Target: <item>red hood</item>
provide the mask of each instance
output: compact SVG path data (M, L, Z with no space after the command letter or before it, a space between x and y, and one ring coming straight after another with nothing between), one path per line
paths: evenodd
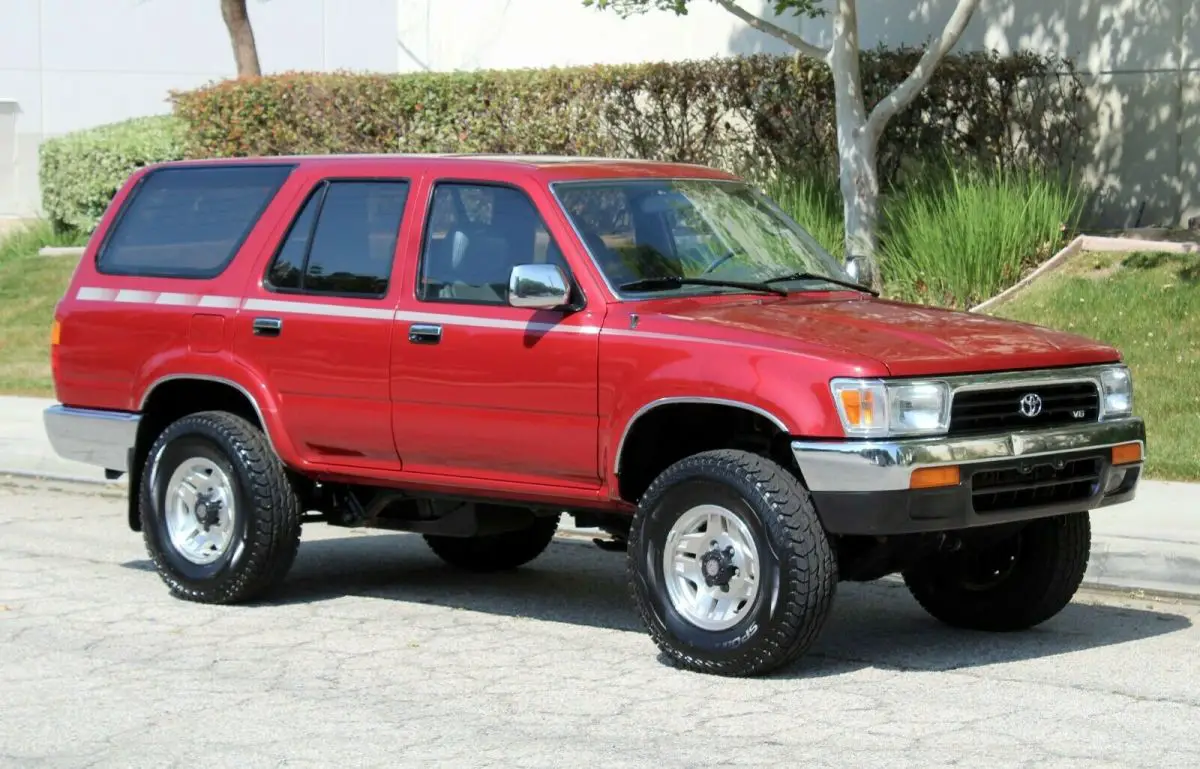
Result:
M918 376L1083 365L1118 361L1119 353L1111 347L1076 335L982 315L879 300L797 297L777 301L769 299L749 303L693 305L682 309L665 309L663 314L774 337L788 338L871 358L886 366L894 376Z

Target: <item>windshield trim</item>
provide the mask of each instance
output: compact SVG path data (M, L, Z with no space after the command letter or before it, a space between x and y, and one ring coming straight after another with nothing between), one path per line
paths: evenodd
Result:
M825 250L803 226L796 222L772 199L748 181L736 178L719 178L707 176L605 176L556 180L546 183L552 198L603 283L618 302L646 301L661 298L760 295L760 293L727 287L712 287L706 291L697 286L661 291L624 292L611 282L564 203L558 191L558 187L587 186L606 184L615 186L642 183L683 182L696 182L745 188L760 199L786 221L801 229L806 239L823 251ZM838 258L826 252L836 265ZM814 282L806 279L804 283Z

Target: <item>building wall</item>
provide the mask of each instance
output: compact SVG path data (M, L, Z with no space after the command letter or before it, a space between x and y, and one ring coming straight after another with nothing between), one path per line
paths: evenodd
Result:
M984 0L960 42L959 50L990 48L1006 54L1022 49L1073 57L1087 87L1088 143L1081 161L1083 177L1098 189L1093 223L1108 226L1186 223L1188 217L1200 215L1200 195L1194 175L1200 156L1200 8L1185 0ZM713 3L696 0L685 19L660 11L623 20L615 14L583 7L579 0L400 0L398 37L406 44L398 65L402 70L496 68L684 59L757 52L789 52L783 43L751 29ZM952 0L859 0L860 28L863 46L921 44L940 29L956 4ZM829 20L787 19L787 25L815 42L829 43ZM741 0L743 7L763 13L772 0Z
M752 30L711 2L696 0L686 18L658 11L627 19L581 6L580 0L248 0L264 69L408 71L551 66L683 59L758 52L788 52L781 42ZM1186 0L984 0L959 48L992 48L1005 54L1022 48L1074 57L1088 85L1089 141L1082 171L1098 187L1097 224L1179 224L1200 213L1200 196L1194 175L1200 153L1200 9ZM166 112L168 90L191 87L234 75L233 58L217 0L0 0L0 216L33 213L38 208L37 145L43 138L128 117ZM859 0L863 45L921 43L948 19L955 0ZM786 20L816 42L828 42L828 20ZM740 0L745 7L762 13L772 0Z
M0 0L0 216L28 216L41 207L37 179L37 148L42 140L62 133L137 116L166 113L169 90L195 87L236 74L231 46L217 0ZM396 0L249 0L248 6L264 71L340 69L396 71Z

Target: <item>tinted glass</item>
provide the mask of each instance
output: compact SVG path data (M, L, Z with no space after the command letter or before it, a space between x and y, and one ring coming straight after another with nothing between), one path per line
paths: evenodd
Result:
M301 277L304 271L304 263L317 210L324 193L323 186L310 196L291 226L282 248L268 270L267 281L271 287L279 289L299 290L302 284Z
M151 172L137 186L98 258L97 267L103 273L162 277L207 278L219 274L230 262L258 217L291 171L291 166L246 166L168 168Z
M386 294L391 274L397 240L409 187L405 181L337 181L324 184L308 200L296 218L281 249L268 270L267 280L272 288L341 295L380 296Z
M648 278L701 277L754 282L805 271L844 280L849 279L839 263L806 231L768 199L743 183L711 180L622 180L557 184L556 194L609 283L626 295L641 295L619 290L620 285ZM686 286L673 291L681 293L713 293L739 290L713 286ZM788 288L803 288L803 280L781 283Z
M565 261L533 203L523 191L508 187L473 184L442 183L435 190L422 254L420 294L421 299L493 304L507 304L508 284L513 267L521 264L552 263L566 269Z

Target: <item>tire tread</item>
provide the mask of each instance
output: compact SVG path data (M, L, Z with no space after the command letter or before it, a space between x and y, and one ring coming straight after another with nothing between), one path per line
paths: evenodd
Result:
M794 662L814 643L831 611L838 581L835 557L806 490L792 473L766 457L740 450L724 449L695 454L668 468L649 487L635 513L629 543L629 554L641 553L642 520L653 510L657 500L669 487L681 481L696 477L742 479L742 492L756 495L770 513L762 520L773 543L786 548L781 571L788 583L781 585L785 603L778 619L763 629L763 634L744 654L721 660L703 659L679 650L670 636L654 621L652 608L642 599L637 586L636 555L627 561L627 581L641 620L658 646L675 666L695 671L738 677L758 675Z

